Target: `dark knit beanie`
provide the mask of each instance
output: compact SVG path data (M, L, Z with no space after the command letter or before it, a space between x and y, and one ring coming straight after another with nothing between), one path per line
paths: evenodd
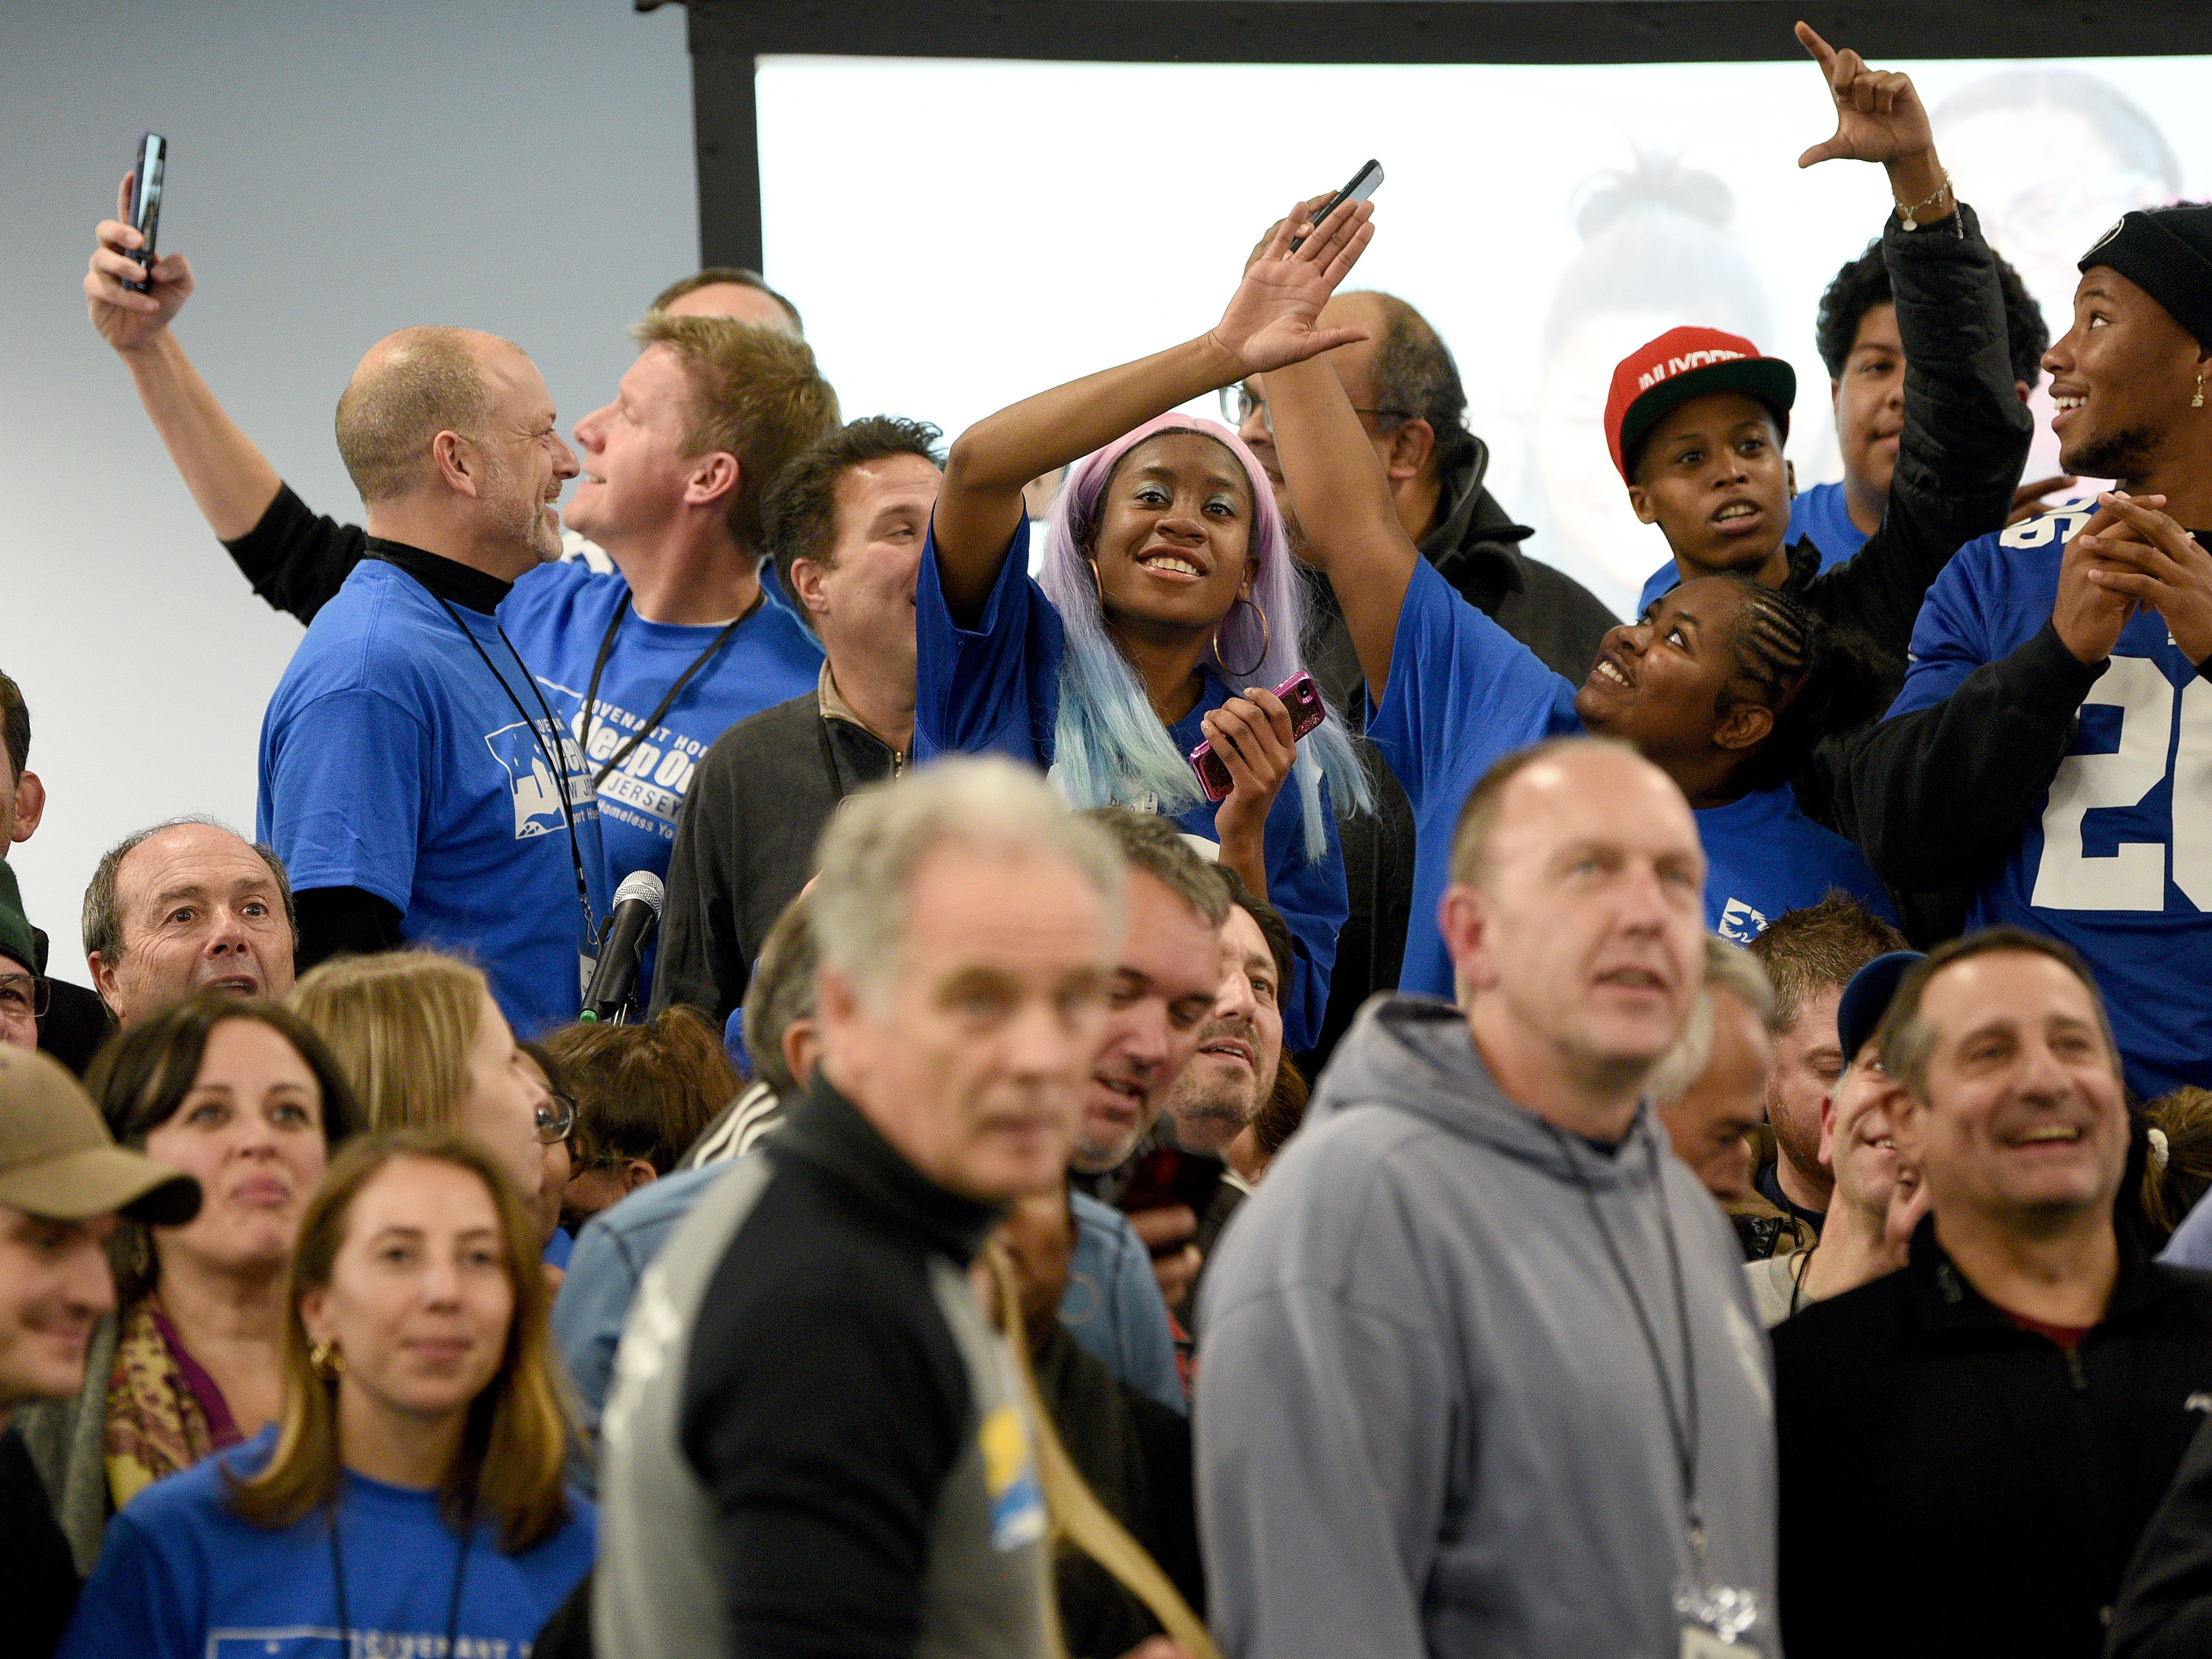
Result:
M2212 205L2187 204L2157 209L2130 210L2078 261L2081 270L2100 265L2112 269L2144 290L2197 340L2201 350L2212 351Z
M4 860L0 860L0 972L7 972L10 961L35 974L37 968L34 935L25 916L15 874Z

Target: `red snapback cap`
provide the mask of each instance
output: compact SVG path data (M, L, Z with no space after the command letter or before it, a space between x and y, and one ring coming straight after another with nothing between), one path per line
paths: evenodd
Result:
M1630 481L1627 454L1668 412L1694 398L1722 391L1741 391L1770 406L1786 439L1796 387L1794 371L1785 361L1764 357L1749 339L1712 328L1686 326L1670 330L1629 354L1615 368L1604 413L1610 457L1626 482Z

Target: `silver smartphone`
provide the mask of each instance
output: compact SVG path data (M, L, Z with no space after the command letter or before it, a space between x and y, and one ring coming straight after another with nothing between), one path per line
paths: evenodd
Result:
M1383 181L1384 174L1379 161L1370 159L1320 212L1313 216L1310 222L1317 228L1334 211L1347 202L1356 203L1368 199ZM1290 243L1291 250L1296 252L1307 238L1297 237Z
M143 246L133 256L149 270L157 257L156 244L166 166L167 140L163 136L149 131L143 136L134 169L129 214L130 223L144 237ZM125 284L135 291L144 293L150 289L150 274L148 280Z

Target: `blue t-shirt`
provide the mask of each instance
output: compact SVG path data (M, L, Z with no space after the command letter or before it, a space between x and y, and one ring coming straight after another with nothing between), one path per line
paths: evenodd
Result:
M606 890L611 895L630 872L644 870L665 878L678 811L700 758L727 727L768 708L816 690L823 653L779 595L771 595L734 630L714 658L700 667L665 714L597 788ZM595 573L580 561L564 561L526 572L499 608L500 618L538 681L555 716L582 747L595 777L722 630L720 625L656 624L626 609L599 681L597 707L587 725L582 707L605 632L630 591L621 575ZM635 990L641 1007L649 1001L653 952L649 949ZM763 594L774 586L772 573L762 565Z
M1097 1358L1119 1380L1180 1413L1188 1414L1188 1405L1176 1360L1173 1333L1148 1251L1126 1214L1081 1191L1070 1192L1076 1234L1067 1285L1056 1314L1074 1340Z
M1844 483L1838 482L1817 485L1793 498L1787 538L1791 545L1802 539L1811 539L1820 556L1820 569L1824 571L1856 555L1868 538L1868 532L1860 530L1849 516ZM1664 593L1679 584L1680 577L1678 567L1671 558L1647 580L1639 599L1639 615Z
M257 836L279 853L295 890L356 886L396 906L406 940L470 955L484 970L503 1012L525 1036L576 1018L582 993L580 953L590 940L575 870L581 859L594 928L608 910L599 817L582 751L540 709L537 691L491 617L456 605L460 626L434 596L398 567L374 558L359 563L309 627L267 708L260 738ZM568 815L547 758L564 767Z
M1424 561L1417 566L1401 614L1384 699L1368 731L1407 793L1417 823L1412 908L1400 989L1451 998L1454 974L1436 921L1438 905L1449 881L1449 851L1461 806L1480 776L1502 757L1546 738L1583 731L1572 705L1576 688L1459 595ZM1705 902L1708 927L1732 939L1748 939L1785 909L1817 902L1832 886L1844 888L1893 921L1887 896L1855 846L1808 820L1786 787L1695 813L1710 866Z
M1697 810L1694 814L1709 863L1705 903L1708 928L1735 943L1747 944L1784 911L1816 905L1833 889L1840 889L1893 926L1899 923L1885 889L1856 845L1805 817L1793 791L1786 786L1746 795L1725 805Z
M2163 617L2146 609L2122 630L2107 670L2087 693L2068 754L2008 860L1978 887L1969 915L1969 927L2013 923L2065 940L2087 961L2100 987L2132 1090L2149 1099L2182 1085L2212 1085L2212 690L2172 641ZM1892 716L1929 708L1944 700L1975 667L2005 657L2040 632L2054 609L2063 547L2094 512L2094 502L2077 502L1978 539L1960 550L1930 589L1912 634L1911 669Z
M456 1566L462 1567L456 1651L526 1658L538 1632L593 1562L597 1521L592 1505L572 1493L573 1519L553 1536L518 1556L501 1553L493 1522L478 1523L462 1563L461 1540L439 1516L436 1493L399 1488L346 1473L337 1510L348 1617L341 1628L328 1512L320 1509L281 1531L253 1525L228 1509L222 1466L248 1475L264 1464L276 1438L276 1429L143 1490L110 1522L100 1559L57 1655L70 1659L357 1659L363 1655L441 1654L452 1611Z
M1064 625L1042 588L1028 574L1028 521L1018 523L1007 556L975 629L957 627L941 591L932 526L917 584L917 702L914 751L918 761L944 752L999 752L1049 769L1054 756ZM1285 781L1270 809L1264 836L1269 902L1292 932L1295 961L1284 1011L1285 1048L1294 1051L1310 1047L1320 1031L1339 931L1349 913L1346 878L1333 811L1324 808L1327 850L1318 861L1307 859L1300 791L1294 778ZM1170 741L1185 755L1204 740L1202 718L1237 694L1209 670L1199 703L1169 731ZM1174 818L1185 833L1212 845L1217 804L1202 801Z
M1384 698L1368 722L1368 733L1407 792L1417 827L1410 915L1399 988L1452 997L1455 976L1437 927L1437 908L1449 881L1449 851L1461 805L1486 770L1504 756L1545 738L1583 730L1571 706L1576 688L1478 609L1466 602L1425 559L1417 561L1399 617Z

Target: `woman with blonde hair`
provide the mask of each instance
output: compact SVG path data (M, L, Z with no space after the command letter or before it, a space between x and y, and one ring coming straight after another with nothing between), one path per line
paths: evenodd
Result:
M326 961L299 981L289 1004L324 1039L353 1086L370 1129L382 1131L410 1127L451 1128L471 1138L493 1156L527 1208L535 1206L544 1179L544 1142L565 1137L569 1125L535 1068L525 1059L483 973L467 963L431 951L404 951Z
M504 1170L477 1140L448 1131L407 1129L357 1139L336 1160L306 1213L293 1268L281 1419L252 1441L145 1491L120 1513L59 1653L70 1659L122 1653L188 1659L215 1651L214 1633L240 1651L294 1651L303 1638L350 1652L522 1652L592 1560L596 1515L563 1484L568 1423L548 1346L546 1297L530 1221Z

